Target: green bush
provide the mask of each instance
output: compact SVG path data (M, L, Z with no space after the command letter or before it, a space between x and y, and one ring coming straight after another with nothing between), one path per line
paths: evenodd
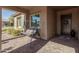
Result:
M1 31L5 32L9 29L4 29Z
M20 35L21 31L22 30L14 30L10 33L15 36L16 36Z
M16 29L18 30L11 28L7 29L2 30L9 34L16 36L21 35L19 34L23 31L19 29Z

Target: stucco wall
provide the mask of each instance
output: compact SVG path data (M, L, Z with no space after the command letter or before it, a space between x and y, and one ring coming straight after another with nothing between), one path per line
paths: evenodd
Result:
M71 12L72 16L72 29L74 29L77 33L79 30L79 11L78 10L79 8L71 8L73 9L69 9L58 11L57 14L57 34L60 34L61 32L61 17L60 19L61 15L63 15L70 14Z
M49 39L55 36L56 32L56 14L54 10L48 7L47 10L47 35L48 39Z

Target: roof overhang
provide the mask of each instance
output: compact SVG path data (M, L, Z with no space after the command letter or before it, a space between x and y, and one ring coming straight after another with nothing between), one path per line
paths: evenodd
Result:
M41 8L46 7L50 8L56 11L67 9L74 8L78 6L4 6L2 7L14 10L21 12L26 13L32 10L37 8L37 9Z
M67 9L74 8L78 6L19 6L19 8L22 8L27 10L31 10L37 8L48 7L52 9L57 11Z

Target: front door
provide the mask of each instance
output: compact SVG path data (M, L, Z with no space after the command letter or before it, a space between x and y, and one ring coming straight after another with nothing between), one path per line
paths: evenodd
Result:
M72 23L72 14L67 14L69 15L62 15L61 18L61 33L64 34L70 34L70 33L72 26L71 27Z

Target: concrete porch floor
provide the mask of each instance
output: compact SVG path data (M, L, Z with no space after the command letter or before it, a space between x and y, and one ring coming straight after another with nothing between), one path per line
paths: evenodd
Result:
M30 43L29 43L31 38L26 36L21 36L23 37L11 38L4 40L2 40L2 52L18 53L35 53L33 52L40 53L78 53L79 51L79 42L77 40L73 39L69 38L71 37L65 36L61 36L50 39L52 40L45 41L47 40L35 39L33 37L33 41ZM2 38L5 38L3 37L7 36L7 34L3 34ZM31 48L30 46L31 43Z
M72 38L71 38L68 36L58 36L60 37L56 37L50 40L49 41L43 48L38 51L39 52L40 52L47 53L45 52L52 53L78 53L79 51L79 44L78 40L76 40Z

